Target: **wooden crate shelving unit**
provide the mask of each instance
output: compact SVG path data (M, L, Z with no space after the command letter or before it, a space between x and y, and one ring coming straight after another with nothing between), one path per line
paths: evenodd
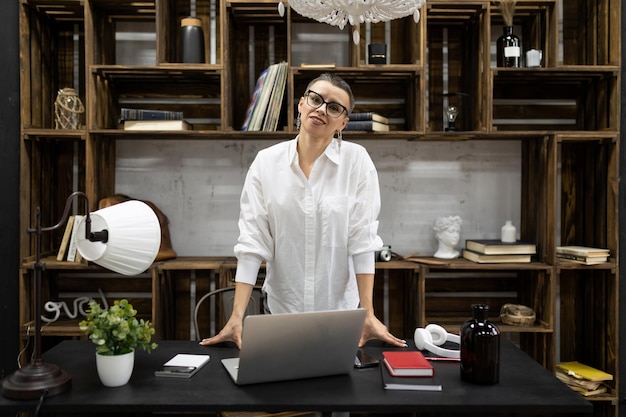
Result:
M618 376L618 203L621 59L620 0L518 0L514 20L515 31L522 39L523 49L543 49L543 68L496 68L491 52L504 21L496 4L486 0L455 1L428 0L417 24L410 18L360 28L361 42L356 47L349 32L338 41L346 52L345 63L325 69L304 68L294 62L299 33L308 28L331 31L328 26L308 20L288 8L284 17L278 16L276 0L196 0L196 10L204 25L206 63L188 65L178 64L180 19L189 14L189 0L19 0L21 37L21 229L34 223L35 208L41 207L43 224L55 224L73 187L86 191L93 210L99 199L115 193L115 145L120 140L154 140L178 138L205 141L286 139L294 137L295 106L309 79L326 70L340 74L354 86L357 110L385 112L393 120L390 133L348 132L347 139L449 142L454 141L517 141L521 143L521 239L535 241L538 251L533 264L497 266L471 264L460 260L447 265L414 265L415 281L403 287L393 278L404 270L381 267L377 277L389 275L394 306L390 311L391 326L405 332L414 326L438 320L454 331L470 313L464 309L469 299L489 301L493 310L507 300L529 304L538 311L539 322L529 328L502 327L505 333L518 339L522 348L550 370L557 360L581 360ZM289 65L286 98L277 132L240 132L254 80L269 63L284 61ZM181 132L126 132L118 126L119 111L130 101L148 108L186 109L196 121L195 130ZM116 33L123 22L150 22L156 28L154 65L122 65L116 61ZM74 86L85 105L84 127L75 131L55 130L52 106L59 88ZM559 243L608 247L613 255L608 263L586 268L556 261L555 248ZM22 259L20 325L31 322L28 260L34 253L33 243L25 234L19 243ZM152 317L160 325L161 284L165 273L184 274L204 266L165 263L154 268ZM444 97L462 92L461 132L445 132ZM365 58L367 42L389 42L389 65L368 65ZM611 382L612 393L594 400L597 416L616 416L618 379ZM44 236L43 250L55 254L61 235ZM59 272L76 266L60 264L47 271L54 282ZM50 334L74 336L61 322ZM488 296L498 288L506 289L504 297ZM48 280L51 297L60 287ZM254 58L249 58L251 32Z

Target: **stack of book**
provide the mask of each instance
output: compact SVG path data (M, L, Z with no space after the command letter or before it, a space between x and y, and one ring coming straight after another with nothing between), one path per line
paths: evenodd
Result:
M572 389L580 393L585 396L593 396L607 392L608 388L603 382L613 380L613 375L587 365L581 363L577 361L570 362L563 362L556 365L556 374L557 378L566 384Z
M502 241L498 239L467 239L465 248L462 253L463 257L468 260L479 263L530 263L532 255L536 254L536 245L531 242L518 241L510 243Z
M381 369L383 384L383 388L387 390L408 390L431 391L442 391L442 386L435 377L434 367L429 362L420 351L383 351L383 365Z
M271 65L263 71L259 76L246 113L246 117L241 131L276 131L278 126L279 119L284 99L284 95L287 78L287 71L288 67L286 62Z
M610 253L609 249L580 246L558 246L556 249L556 255L558 259L586 265L594 265L603 263L608 261Z
M349 121L344 130L347 131L389 131L388 118L374 112L356 112L349 115Z
M140 109L122 108L120 119L123 126L124 130L153 131L187 130L191 130L191 126L183 117L183 113L179 111L159 110Z
M86 217L83 215L71 215L68 219L66 226L56 258L59 261L78 262L79 264L82 260L81 253L77 251L77 232L80 222Z

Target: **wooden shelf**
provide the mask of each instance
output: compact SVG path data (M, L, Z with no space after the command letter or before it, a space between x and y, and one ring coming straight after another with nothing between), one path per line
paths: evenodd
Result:
M86 130L82 129L78 130L58 129L25 128L23 131L23 138L27 140L31 140L35 141L40 140L66 140L68 141L85 140L86 134Z
M537 244L536 262L525 264L478 264L462 259L447 261L425 257L416 262L397 260L376 263L378 287L385 281L394 297L391 315L406 332L415 323L439 321L453 332L469 317L471 302L487 301L495 308L507 301L531 306L537 312L537 324L525 327L498 325L505 334L518 339L521 347L551 371L556 358L592 363L617 376L619 262L615 257L600 265L587 266L557 261L554 247L569 244L606 247L619 254L619 160L621 113L621 26L619 0L517 0L513 24L525 50L532 48L543 50L542 68L493 68L491 53L504 21L495 1L428 0L417 23L410 17L360 27L361 43L354 46L349 33L337 36L343 59L331 68L302 67L299 34L307 31L332 34L326 25L306 19L288 8L284 17L277 15L278 0L196 1L196 11L204 26L206 64L177 64L180 46L180 19L189 13L189 0L20 0L21 116L20 225L31 226L38 206L46 216L45 225L59 218L67 195L76 189L85 190L91 204L116 193L116 145L120 141L136 141L135 153L157 141L220 141L275 142L294 139L297 102L310 80L322 71L338 74L352 86L357 111L374 111L390 118L390 132L344 132L342 138L376 148L384 141L431 142L451 146L464 141L513 141L520 149L520 236ZM231 257L196 256L156 262L150 270L152 297L161 303L161 294L171 290L177 302L191 293L185 279L198 275L201 291L222 272L218 284L229 285L237 262ZM279 120L279 132L241 132L256 77L272 62L288 62L286 93ZM182 111L195 127L190 131L125 131L119 125L121 107L140 107ZM148 53L156 57L154 64L120 65L116 38L122 22L155 27ZM83 289L74 277L106 275L101 267L57 261L54 256L45 257L48 293ZM86 107L83 130L55 130L53 103L60 88L74 86ZM31 298L34 243L25 233L20 240L20 326L22 340L32 319ZM366 65L367 43L387 42L390 65ZM456 132L445 132L444 109L455 96L461 106ZM616 417L616 394L592 398L599 416ZM73 323L62 321L45 326L44 336L80 336ZM54 233L43 240L43 251L55 255L61 236ZM148 280L119 281L145 294ZM179 313L175 304L167 305L174 321ZM312 42L321 51L328 42ZM580 308L587 299L594 309ZM152 303L153 318L161 314Z
M557 270L574 270L578 269L595 270L608 270L613 272L614 274L617 268L617 263L614 258L610 258L609 261L601 264L591 265L585 265L574 262L571 262L559 260L558 259L555 266Z
M424 258L415 258L415 262L426 267L428 270L473 270L496 271L513 271L532 270L551 271L552 266L548 264L538 262L522 263L496 263L492 264L484 263L478 263L467 260L463 258L458 258L446 260L437 258L426 257Z
M491 70L495 76L504 77L526 78L532 81L537 79L554 77L559 80L564 78L583 79L594 77L617 76L621 72L620 67L609 65L560 65L562 66L534 68L514 68L492 67Z
M113 82L135 82L139 80L143 83L153 83L173 81L186 82L192 82L199 77L203 78L207 76L219 76L222 67L218 65L196 64L169 63L153 66L133 66L111 65L94 65L90 67L91 72Z
M44 336L69 337L77 338L84 337L84 332L79 329L79 320L61 319L54 322L42 322L41 335ZM21 330L22 337L32 337L34 329L34 322L31 321L22 325Z
M547 323L537 323L533 325L525 326L514 326L503 324L497 317L497 311L494 315L489 317L489 321L495 324L502 333L545 333L550 334L554 331ZM464 322L469 318L468 316L448 317L428 316L428 322L438 324L445 328L448 332L457 333Z
M619 132L615 131L520 131L466 132L462 131L448 132L433 132L425 133L413 131L368 132L356 131L344 132L344 140L372 140L433 141L447 142L481 140L491 141L510 140L534 140L548 136L556 135L559 142L583 141L588 142L615 142L619 137ZM263 140L287 140L295 137L295 133L286 131L267 132L261 131L253 132L234 130L220 131L212 130L168 131L129 131L121 129L90 129L89 134L117 140L139 140L143 139L156 140L162 139L167 140L182 138L189 140L244 140L248 141ZM86 130L24 129L24 138L28 140L85 140Z

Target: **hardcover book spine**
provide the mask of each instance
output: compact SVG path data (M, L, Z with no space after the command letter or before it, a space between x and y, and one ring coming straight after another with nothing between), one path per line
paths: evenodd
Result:
M375 121L386 124L389 122L388 118L374 112L356 112L350 114L349 119L351 121Z
M590 249L583 248L561 247L557 247L556 252L558 254L567 254L587 257L592 256L609 256L609 251L607 250L605 251L601 249L589 248Z
M155 110L139 109L121 108L121 119L124 120L179 120L183 119L183 113L179 111Z
M388 125L373 121L349 121L346 126L344 130L347 131L388 131L389 129Z
M557 258L572 260L584 262L591 260L594 260L594 257L580 256L582 255L576 255L565 253L558 253L556 254ZM607 257L600 257L598 258L604 259Z
M373 120L374 114L375 113L369 112L357 112L355 113L351 113L349 117L350 122L351 121L362 121Z

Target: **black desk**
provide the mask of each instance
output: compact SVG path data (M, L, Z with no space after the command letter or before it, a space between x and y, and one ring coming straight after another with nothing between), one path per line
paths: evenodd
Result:
M420 412L451 414L473 413L477 414L500 413L572 414L591 413L594 408L583 397L569 389L546 370L515 346L507 342L502 345L500 383L492 386L477 386L460 381L458 363L435 362L436 372L443 385L443 392L386 391L382 389L380 369L376 368L354 370L347 375L254 385L239 387L232 383L219 359L238 355L237 349L230 347L201 348L196 342L180 341L162 341L154 353L137 352L134 373L129 383L123 387L109 388L102 386L96 373L94 345L87 341L64 341L43 355L46 361L59 365L73 376L72 388L67 392L45 399L41 412L92 413L136 412L140 413L163 412L193 412L259 410L271 412L280 411L345 411L381 413ZM176 353L210 353L211 362L191 379L157 378L152 372ZM35 410L36 401L19 402L0 397L0 413ZM367 350L378 356L383 349L379 343L369 344Z

